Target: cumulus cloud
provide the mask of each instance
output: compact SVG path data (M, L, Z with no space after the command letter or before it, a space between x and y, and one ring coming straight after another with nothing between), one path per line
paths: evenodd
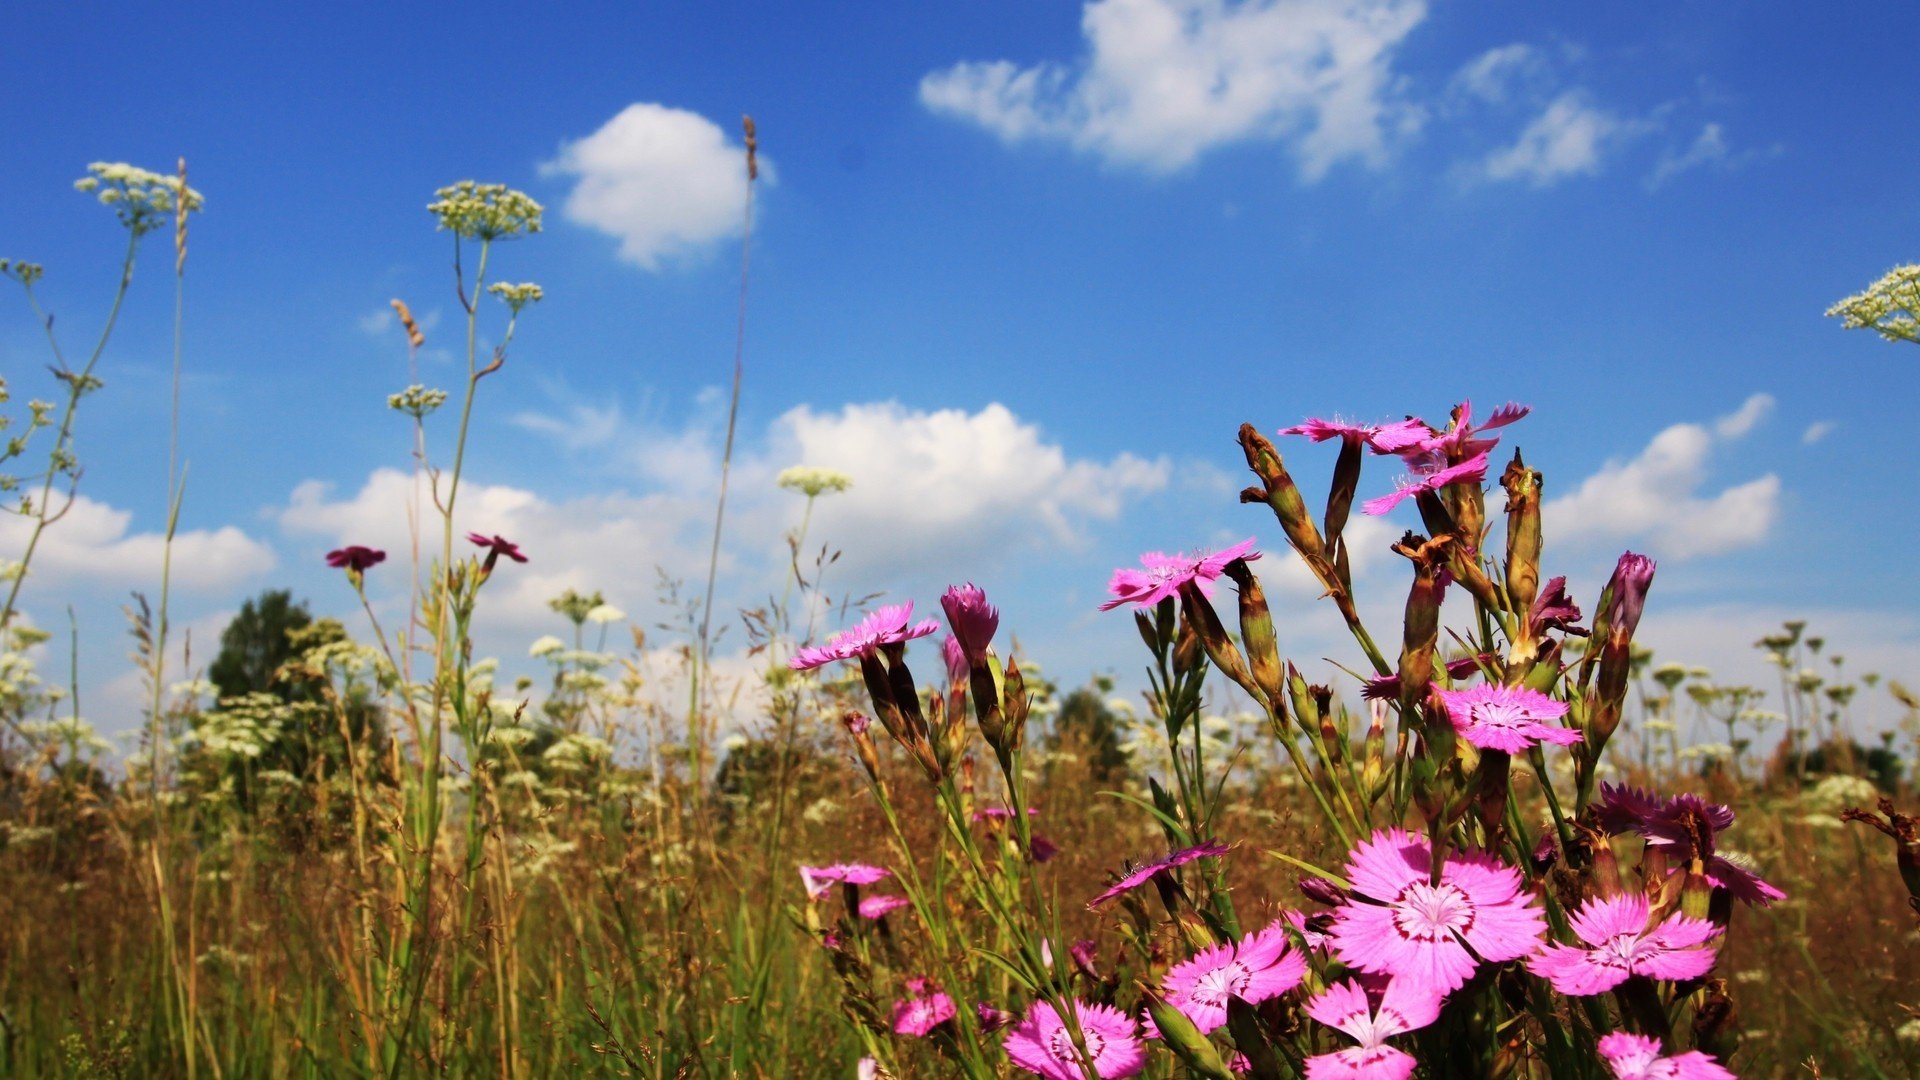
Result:
M83 582L119 588L134 587L158 589L165 538L162 532L133 532L131 513L79 494L64 515L44 532L33 558L27 589L44 582ZM176 589L219 590L256 578L276 565L272 549L230 524L213 530L190 529L177 532L173 544L171 581ZM0 551L23 552L33 529L31 520L12 514L0 516Z
M1302 177L1311 182L1342 161L1383 165L1394 136L1417 128L1421 113L1406 101L1392 65L1396 51L1427 13L1424 0L1093 0L1082 7L1085 54L1072 64L1048 62L1026 68L1004 60L963 62L923 77L919 97L930 111L979 124L1009 143L1033 140L1060 141L1112 163L1163 173L1181 169L1212 148L1253 140L1283 140L1297 156Z
M1569 90L1554 98L1520 133L1514 144L1490 153L1478 171L1482 178L1492 181L1523 181L1535 187L1546 187L1570 177L1598 173L1603 153L1613 146L1645 131L1645 122L1624 119L1592 103L1583 91Z
M561 207L565 218L619 238L621 258L652 271L669 259L697 254L713 243L739 235L747 183L744 145L729 138L718 125L696 113L653 103L631 103L591 135L563 143L557 156L540 167L543 175L573 177L577 181ZM761 158L762 181L772 181L771 163Z
M1549 535L1587 542L1631 542L1645 545L1654 557L1676 560L1719 554L1764 541L1779 514L1780 479L1772 473L1713 493L1702 493L1713 449L1750 432L1773 406L1771 397L1757 393L1734 412L1709 424L1679 423L1659 432L1641 453L1629 460L1612 460L1566 495L1549 501L1543 510Z

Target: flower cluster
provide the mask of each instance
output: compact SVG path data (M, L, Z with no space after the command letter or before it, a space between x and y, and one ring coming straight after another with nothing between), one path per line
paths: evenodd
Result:
M102 204L113 207L120 221L138 237L163 226L184 208L187 213L199 212L205 204L201 193L185 185L180 178L156 173L124 163L96 163L88 165L88 176L75 181L75 189L84 193L95 193Z
M544 291L540 285L530 282L514 284L496 282L488 286L486 291L503 301L516 316L527 304L539 302L544 299Z
M1840 300L1826 311L1826 316L1840 318L1845 329L1871 329L1888 341L1920 342L1920 265L1907 264L1893 268L1863 291Z
M436 217L439 229L450 231L463 238L489 241L541 231L542 205L524 193L501 184L482 184L468 179L436 190L437 199L426 208Z
M445 390L429 388L419 384L413 384L399 392L388 396L387 403L389 408L421 420L444 404L448 396Z
M819 466L798 465L786 468L777 475L776 482L782 489L799 492L811 498L825 493L846 491L852 485L852 478L843 472Z

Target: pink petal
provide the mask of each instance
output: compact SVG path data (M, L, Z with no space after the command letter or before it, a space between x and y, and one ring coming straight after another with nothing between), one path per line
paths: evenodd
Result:
M1377 1046L1352 1048L1308 1058L1305 1063L1307 1080L1405 1080L1412 1075L1417 1063L1413 1056L1393 1047Z

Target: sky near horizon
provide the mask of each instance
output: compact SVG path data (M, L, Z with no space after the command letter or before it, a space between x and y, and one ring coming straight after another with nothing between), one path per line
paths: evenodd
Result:
M1383 0L1015 2L898 5L583 4L534 15L525 6L21 4L2 18L0 256L47 264L41 291L71 349L100 325L124 235L107 210L70 187L91 160L167 170L183 154L208 206L194 221L186 298L183 446L191 477L176 556L175 625L193 628L196 666L242 598L279 585L357 626L352 595L321 557L344 542L404 548L409 428L384 402L410 378L389 298L408 301L427 330L419 381L457 391L464 345L447 238L423 209L435 188L465 177L511 184L547 205L545 231L495 250L492 277L542 284L501 372L481 384L459 526L519 539L534 560L489 584L480 646L531 673L525 643L562 625L543 602L564 587L596 588L648 628L669 616L658 581L702 579L725 423L740 268L740 114L755 117L766 174L757 190L742 402L718 608L724 615L778 593L800 502L771 478L800 462L848 471L855 488L821 501L810 536L844 551L825 587L933 604L948 582L979 581L1027 650L1065 683L1141 667L1130 619L1095 612L1111 570L1148 551L1258 540L1283 610L1283 647L1304 661L1357 655L1295 571L1270 513L1237 505L1240 422L1271 432L1311 415L1442 421L1455 401L1534 406L1504 438L1547 476L1547 574L1568 574L1586 606L1624 547L1660 560L1644 638L1663 658L1708 664L1723 680L1771 683L1750 643L1784 618L1805 617L1857 671L1920 679L1920 588L1910 544L1920 527L1904 419L1920 405L1920 350L1841 330L1823 309L1916 253L1912 64L1880 7L1768 3L1583 6ZM68 603L80 628L82 711L107 731L127 730L137 701L120 608L130 590L156 592L164 496L172 311L171 244L147 239L128 305L78 424L83 500L48 536L24 595L32 619L64 633ZM1407 575L1384 545L1417 520L1410 505L1353 535L1375 634L1388 639ZM0 366L15 400L53 396L44 340L9 282L0 293ZM1298 442L1281 446L1311 502L1322 495L1333 452ZM1361 496L1393 490L1393 462L1374 460ZM454 416L430 420L432 451L443 459ZM0 556L18 557L17 523L0 521ZM47 673L67 669L58 640L39 656Z

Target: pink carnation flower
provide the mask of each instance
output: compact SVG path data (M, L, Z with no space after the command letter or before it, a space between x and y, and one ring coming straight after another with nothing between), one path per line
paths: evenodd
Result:
M870 920L877 920L898 909L910 905L910 900L896 895L882 894L863 898L859 903L857 908L859 915Z
M788 662L790 669L801 670L815 668L836 660L845 660L872 655L885 645L896 644L935 633L940 628L934 620L926 620L910 626L913 604L911 600L903 604L880 606L853 627L834 636L823 646L812 646L800 649Z
M1306 970L1306 959L1292 947L1284 923L1277 921L1235 943L1220 944L1207 949L1170 969L1164 981L1167 1001L1187 1017L1203 1035L1227 1023L1227 1002L1236 997L1253 1005L1289 991L1300 983Z
M1400 978L1383 981L1376 978L1363 981L1353 980L1334 985L1308 1002L1304 1009L1312 1019L1350 1035L1360 1045L1306 1060L1307 1080L1404 1080L1411 1075L1418 1061L1410 1054L1384 1043L1387 1038L1426 1027L1438 1017L1442 997L1426 985Z
M1635 893L1590 901L1569 920L1573 931L1589 948L1549 943L1527 963L1532 972L1548 980L1559 993L1583 997L1608 991L1634 974L1667 981L1697 978L1713 968L1715 949L1702 946L1721 931L1708 921L1674 913L1655 927L1649 927L1650 907L1644 895Z
M1532 689L1482 683L1463 690L1438 690L1457 732L1476 747L1513 753L1521 752L1541 742L1569 745L1584 739L1580 731L1551 723L1567 713L1569 705Z
M1603 785L1598 813L1602 826L1612 833L1639 832L1650 847L1666 847L1678 873L1697 856L1704 863L1707 880L1749 905L1766 906L1787 896L1782 890L1760 878L1754 869L1733 857L1715 851L1715 837L1734 823L1734 811L1726 805L1712 803L1688 792L1664 800L1648 792L1628 786Z
M1613 1032L1599 1038L1598 1050L1611 1069L1616 1080L1736 1080L1735 1076L1711 1057L1699 1051L1689 1051L1669 1057L1661 1057L1662 1044L1656 1039L1623 1032Z
M1395 492L1366 501L1363 505L1364 513L1377 517L1389 512L1402 501L1423 491L1436 491L1457 483L1478 483L1484 478L1488 468L1488 455L1483 452L1458 464L1425 472L1415 471L1401 481L1399 488Z
M893 1030L897 1033L917 1037L926 1037L940 1024L952 1019L956 1014L956 1006L949 995L932 987L927 981L915 979L909 982L909 997L895 1002L892 1011Z
M1036 1000L1023 1020L1009 1031L1003 1045L1014 1064L1026 1071L1051 1080L1085 1080L1080 1056L1064 1023L1050 1002ZM1085 1046L1087 1060L1101 1080L1113 1080L1137 1075L1144 1066L1146 1055L1134 1021L1115 1007L1099 1004L1088 1004L1076 999L1072 1004Z
M1473 426L1471 404L1469 399L1457 406L1457 415L1452 429L1443 433L1435 430L1423 421L1413 418L1379 429L1372 438L1376 452L1398 454L1413 464L1416 459L1431 460L1437 458L1460 460L1489 452L1498 442L1498 438L1477 438L1483 433L1510 425L1529 414L1531 407L1509 402L1496 410L1485 424Z
M1340 960L1362 971L1391 975L1445 994L1463 985L1481 960L1499 963L1531 954L1545 933L1545 923L1516 870L1485 853L1453 852L1442 867L1439 884L1430 883L1431 850L1427 839L1397 828L1379 831L1356 847L1347 864L1346 875L1352 885L1353 899L1336 910L1330 936Z
M1146 882L1158 873L1181 866L1202 857L1214 857L1226 854L1230 849L1226 844L1216 841L1208 841L1199 845L1170 853L1163 858L1135 867L1125 874L1106 890L1091 900L1087 906L1091 910Z
M962 586L950 586L942 598L942 605L954 637L969 663L979 660L985 653L998 627L999 614L996 608L988 603L983 590L970 582Z
M1279 430L1278 434L1282 436L1302 435L1317 443L1339 438L1345 443L1370 445L1381 428L1377 425L1359 424L1343 421L1337 418L1330 420L1316 417L1304 421L1300 424Z
M1140 557L1144 569L1122 568L1114 572L1107 589L1114 598L1101 605L1100 610L1109 610L1130 603L1150 608L1165 599L1177 596L1181 587L1189 583L1195 584L1203 595L1211 595L1211 583L1219 578L1229 562L1241 558L1251 561L1261 556L1251 549L1256 540L1251 538L1217 553L1196 552L1185 555L1169 555L1159 552L1148 552Z
M856 863L840 863L822 867L800 866L799 872L810 900L816 900L825 895L835 882L854 886L872 884L890 877L893 873L886 868Z

